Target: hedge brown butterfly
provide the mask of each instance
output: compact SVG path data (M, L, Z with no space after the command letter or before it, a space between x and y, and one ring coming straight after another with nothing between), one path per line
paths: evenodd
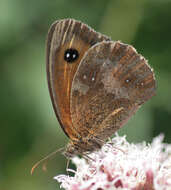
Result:
M47 43L47 73L48 85L53 106L55 113L62 128L70 140L64 153L67 157L71 157L75 155L85 155L99 149L109 137L125 124L132 115L136 112L138 108L155 94L156 84L154 74L144 57L137 53L135 49L130 45L125 44L118 41L112 41L110 38L95 31L85 24L73 19L65 19L54 22L51 27L48 34Z

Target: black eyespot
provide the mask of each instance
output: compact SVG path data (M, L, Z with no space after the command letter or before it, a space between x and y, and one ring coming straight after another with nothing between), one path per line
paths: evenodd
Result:
M79 56L79 54L77 50L75 49L67 49L64 54L64 60L68 62L69 63L71 63L75 61Z

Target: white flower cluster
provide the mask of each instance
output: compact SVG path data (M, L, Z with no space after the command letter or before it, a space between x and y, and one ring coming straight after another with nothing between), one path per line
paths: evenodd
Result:
M65 175L59 175L54 178L61 183L61 187L67 190L108 190L106 189L115 190L171 190L171 144L163 144L163 135L156 137L151 144L142 143L138 144L131 144L127 142L125 136L123 137L116 135L112 140L104 145L101 150L90 154L91 159L87 161L83 158L74 157L72 160L75 164L78 169L74 172L76 176L72 177Z

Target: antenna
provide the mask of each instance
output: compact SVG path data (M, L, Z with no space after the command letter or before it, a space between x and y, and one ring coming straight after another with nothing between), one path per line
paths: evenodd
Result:
M51 153L45 157L34 164L31 170L31 175L32 175L35 169L36 168L43 162L50 159L52 157L57 153L63 151L64 149L64 147L63 147L61 148L60 148ZM43 167L44 169L45 171L45 167Z

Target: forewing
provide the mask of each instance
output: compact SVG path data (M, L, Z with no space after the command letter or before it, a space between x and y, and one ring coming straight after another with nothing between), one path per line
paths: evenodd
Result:
M65 20L60 20L54 23L51 27L48 34L47 43L47 76L49 89L54 109L57 117L62 127L65 132L71 139L76 138L77 133L72 126L72 123L70 115L70 97L71 87L72 81L78 66L83 56L88 49L92 46L97 43L106 40L110 40L107 37L96 32L90 28L86 25L78 21L71 19L63 19ZM67 49L77 49L79 56L75 62L69 63L64 60L64 54Z

